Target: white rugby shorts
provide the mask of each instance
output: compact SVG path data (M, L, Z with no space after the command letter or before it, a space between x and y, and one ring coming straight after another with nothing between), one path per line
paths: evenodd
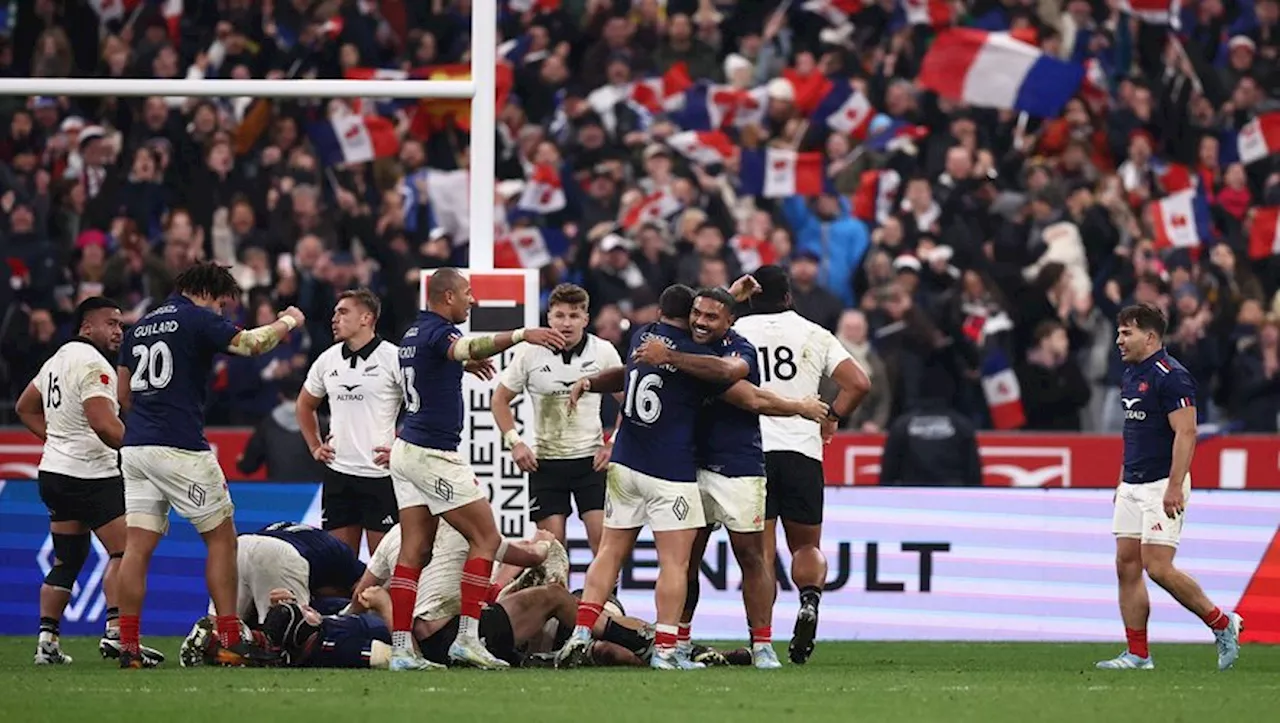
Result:
M631 529L647 526L654 532L670 531L702 528L706 525L701 494L696 483L666 481L612 462L608 467L604 526L617 529Z
M1116 491L1113 521L1113 534L1119 538L1140 539L1142 543L1178 547L1191 491L1191 481L1189 473L1183 482L1183 513L1176 518L1172 518L1164 513L1163 498L1169 482L1168 478L1142 484L1121 483Z
M397 438L391 448L390 471L399 510L425 505L433 515L440 515L479 500L487 500L487 492L479 484L474 472L459 453L420 447Z
M291 544L279 538L250 534L240 536L237 541L237 561L239 580L237 600L237 614L242 620L251 621L250 611L254 611L259 624L264 622L271 603L270 594L273 589L282 588L292 593L299 604L309 604L310 566L305 557ZM211 600L208 611L210 615L216 614Z
M224 476L215 454L210 450L196 451L160 446L132 446L121 449L121 469L124 482L126 521L129 526L143 528L162 535L167 533L169 510L174 509L201 533L209 532L234 515L234 509Z
M763 532L764 526L767 481L765 476L731 478L707 469L699 469L697 482L707 523L722 523L729 532L742 533Z

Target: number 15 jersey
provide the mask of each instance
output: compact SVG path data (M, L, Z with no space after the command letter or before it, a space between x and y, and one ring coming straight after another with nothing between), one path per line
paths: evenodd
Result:
M791 310L781 312L746 316L738 320L733 328L756 347L762 387L783 397L798 399L817 394L822 377L830 377L838 364L852 357L832 333ZM819 461L823 459L819 424L802 417L778 417L762 416L760 420L764 452L796 451Z

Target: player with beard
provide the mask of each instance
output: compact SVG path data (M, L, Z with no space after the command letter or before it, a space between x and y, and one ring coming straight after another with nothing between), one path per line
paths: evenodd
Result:
M90 532L99 538L109 557L102 583L106 604L106 628L99 647L102 657L119 658L118 570L126 542L123 482L119 472L117 451L126 431L119 417L114 360L124 336L120 305L104 297L90 297L77 307L72 325L77 335L59 348L20 395L15 409L20 421L44 443L38 473L40 495L49 512L54 561L40 589L40 629L35 661L36 665L69 664L73 659L59 648L59 625L79 574L91 550ZM141 646L139 653L154 665L164 660L163 653Z

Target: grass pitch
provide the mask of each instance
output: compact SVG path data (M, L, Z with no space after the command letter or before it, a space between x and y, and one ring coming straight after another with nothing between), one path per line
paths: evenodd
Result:
M1280 707L1280 646L1246 646L1236 670L1218 673L1213 645L1155 645L1156 671L1094 671L1093 661L1116 654L1122 645L906 643L820 643L810 664L767 673L747 668L715 669L682 673L624 669L482 671L456 670L426 673L180 668L176 660L178 638L150 638L147 642L163 650L171 660L158 670L122 671L97 656L96 639L64 638L64 647L77 661L68 668L33 667L34 638L0 638L0 679L4 684L0 720L13 723L178 721L194 723L421 721L554 721L558 723L708 720L756 721L801 720L985 723L1049 721L1240 721L1250 723L1275 720Z

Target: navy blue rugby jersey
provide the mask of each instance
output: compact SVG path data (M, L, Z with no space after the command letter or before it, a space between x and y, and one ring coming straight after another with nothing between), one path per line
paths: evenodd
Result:
M756 477L765 475L759 415L742 409L720 398L716 398L706 405L699 416L696 441L699 467L728 477ZM722 356L740 357L749 365L749 371L745 380L759 387L761 381L757 350L744 336L730 329L726 337L711 347Z
M353 588L363 574L365 567L351 549L327 531L292 522L277 522L251 534L279 539L292 545L309 563L309 587L314 598L316 591L326 588L335 588L348 591Z
M1168 478L1171 468L1174 433L1167 416L1178 409L1195 406L1196 385L1191 373L1165 350L1162 349L1138 364L1126 364L1122 374L1121 397L1125 419L1123 429L1124 463L1123 482L1135 484L1143 484Z
M399 354L405 389L405 414L399 436L407 442L425 448L456 452L460 444L464 418L462 391L463 363L448 358L448 352L452 344L462 337L462 332L444 317L430 311L422 311L401 340Z

